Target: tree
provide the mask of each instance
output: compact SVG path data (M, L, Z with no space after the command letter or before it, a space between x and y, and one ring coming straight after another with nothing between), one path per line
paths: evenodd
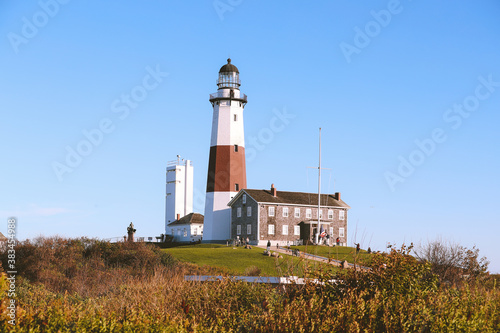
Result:
M485 257L479 258L479 250L475 245L470 249L455 243L438 238L433 241L429 241L425 244L418 247L415 252L417 258L431 263L433 273L439 276L441 282L457 285L465 281L477 280L486 276L489 262Z

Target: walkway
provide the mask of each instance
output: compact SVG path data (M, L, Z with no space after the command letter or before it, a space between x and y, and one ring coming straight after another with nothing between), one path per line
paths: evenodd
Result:
M343 261L328 258L304 252L299 252L300 257L308 260L312 260L324 263L333 265L337 267L342 267ZM287 248L281 247L278 248L271 246L271 252L277 252L281 254L292 255L293 257L294 253L292 249L290 252ZM344 268L355 268L355 266L357 270L371 270L371 268L364 266L356 265L346 262L347 265L344 265ZM266 250L267 250L267 246L255 246Z

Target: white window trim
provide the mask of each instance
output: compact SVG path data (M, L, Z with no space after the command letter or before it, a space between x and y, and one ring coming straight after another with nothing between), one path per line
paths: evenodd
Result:
M274 217L275 215L275 207L270 206L269 208L268 206L268 216L270 217Z
M247 198L246 194L243 194L242 199L242 203L245 204L246 204L246 198Z
M334 215L333 210L329 209L328 212L328 219L333 219Z
M237 225L236 235L237 233L237 235L241 235L241 225Z
M237 217L241 217L241 207L237 207Z
M275 233L275 226L273 224L269 224L268 227L268 235L274 235Z
M296 225L298 226L294 226L294 235L296 236L300 236L300 226Z
M247 208L247 217L251 217L252 215L252 208L253 207L249 206Z
M345 211L343 210L339 210L339 220L344 220L345 218Z
M288 207L283 207L282 213L282 217L288 217L288 212L289 214L288 210Z
M339 228L339 237L345 237L345 229L343 228Z
M306 218L312 218L312 210L313 209L310 208L306 209Z
M294 217L299 218L300 218L300 208L296 207L294 210Z
M247 235L251 235L251 224L247 224Z
M282 235L288 235L288 225L283 225L282 228Z

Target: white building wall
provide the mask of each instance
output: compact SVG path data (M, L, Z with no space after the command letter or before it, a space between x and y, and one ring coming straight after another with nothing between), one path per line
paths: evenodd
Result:
M226 204L239 192L208 192L206 197L205 208L203 239L205 241L216 241L227 240L231 238L231 208ZM205 222L210 221L210 224Z
M165 223L165 230L166 234L171 234L168 224L176 220L178 214L181 218L193 211L193 168L191 160L183 160L181 161L177 161L169 162L166 173L166 188Z

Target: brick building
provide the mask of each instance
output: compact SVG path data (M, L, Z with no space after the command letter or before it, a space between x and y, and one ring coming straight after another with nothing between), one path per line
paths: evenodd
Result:
M316 232L318 219L318 194L298 192L279 191L272 185L270 190L242 189L228 204L231 208L231 238L249 239L251 244L265 245L269 240L274 245L278 243L283 246L295 244L301 241L305 244L309 241L314 241L314 236ZM322 228L328 235L328 243L333 244L338 236L341 245L347 245L347 211L351 208L342 200L338 192L333 195L327 194L321 194L321 201L320 220Z

